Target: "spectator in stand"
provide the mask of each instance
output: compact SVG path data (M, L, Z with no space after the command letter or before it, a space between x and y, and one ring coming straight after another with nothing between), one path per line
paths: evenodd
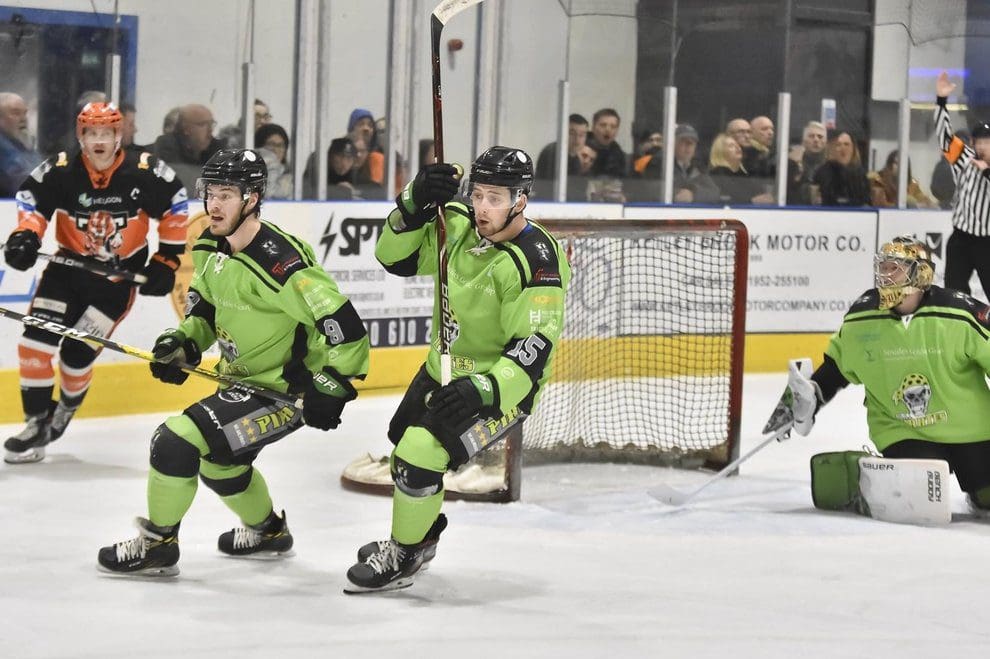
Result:
M710 153L710 164L709 175L720 191L719 202L726 204L769 204L774 202L773 196L766 193L759 182L749 177L742 163L743 157L742 149L736 140L725 132L715 137Z
M384 180L384 156L381 152L369 151L366 140L360 133L356 137L350 138L355 148L354 183L362 199L384 199L384 188L382 184Z
M951 165L943 152L932 173L930 186L933 196L938 200L938 204L941 209L948 210L952 209L953 200L956 188ZM966 146L972 147L972 136L968 130L959 130L954 135Z
M173 133L159 136L152 147L155 155L174 169L182 181L189 181L191 186L198 179L203 166L213 154L223 148L223 143L212 134L217 124L210 109L202 104L190 104L180 107Z
M859 149L851 134L843 131L838 133L829 143L827 160L814 174L812 192L812 203L816 205L847 207L867 206L871 202L869 184L861 161Z
M632 177L655 178L662 178L663 147L664 143L662 131L651 128L647 128L641 132L636 148L636 157L633 164ZM659 165L654 164L655 160Z
M788 182L787 203L791 205L812 205L811 193L812 181L817 170L826 161L826 129L822 123L815 121L810 121L803 130L802 144L791 147L788 158Z
M708 204L719 203L721 199L720 190L708 174L701 169L695 160L697 147L699 139L698 134L694 127L689 124L678 124L675 131L674 156L673 199L674 203L691 203Z
M397 150L393 150L393 155L396 164L395 169L394 190L400 190L406 184L408 173L408 160ZM379 117L375 122L375 144L373 150L380 152L384 154L388 141L387 133L388 125L386 117ZM386 162L382 168L387 170Z
M290 142L288 135L284 128L274 123L267 123L256 130L254 138L254 147L264 158L268 173L268 181L265 193L265 199L291 199L293 195L293 180L288 153Z
M168 111L163 119L162 134L166 135L174 133L176 123L177 123L179 114L181 110L181 107L177 106Z
M744 164L751 177L765 179L764 183L772 187L776 172L776 156L774 142L775 128L772 120L766 116L757 116L751 120L750 124L752 132L750 142L752 150L749 162L744 160Z
M755 158L757 152L752 144L752 128L750 123L744 118L736 118L729 121L725 130L725 134L734 139L742 151L743 155L743 168Z
M625 153L615 140L621 121L617 111L611 108L599 109L593 116L591 131L591 135L586 142L598 153L591 172L592 176L599 176L612 177L622 179L626 174L627 166Z
M376 134L377 130L375 121L373 115L369 110L362 108L355 108L350 115L347 128L347 135L355 144L360 138L366 144L370 151L375 150L382 152L381 147L377 144Z
M129 103L122 103L119 108L123 117L123 121L121 127L121 147L128 151L141 152L149 150L144 146L136 144L134 139L137 131L136 122L136 109L134 105Z
M0 92L0 198L12 198L27 177L43 160L42 156L30 146L28 111L27 104L21 96L10 92Z
M355 166L357 151L352 141L345 136L332 140L327 153L327 200L342 200L361 199L355 184L356 173ZM315 199L317 195L317 169L316 156L315 152L310 154L303 177L304 199Z
M241 116L236 123L229 124L221 129L218 134L217 139L224 144L224 148L233 149L237 149L244 148L242 133L244 129L243 124L243 119ZM266 103L256 98L253 105L254 121L254 127L255 131L272 121L272 116L269 108Z
M876 172L869 172L868 177L871 190L871 204L876 207L897 207L898 198L899 151L894 149L888 156L884 167ZM917 180L912 177L909 163L908 172L907 195L907 208L937 208L937 204L925 194Z
M356 175L355 183L365 187L366 198L377 198L383 196L383 185L385 178L385 160L383 151L376 149L377 141L377 130L375 121L371 112L363 108L355 108L350 115L348 122L347 136L355 146L356 152L356 161L355 165Z
M568 119L568 176L587 175L589 170L581 171L582 159L578 154L587 144L587 137L589 130L588 120L583 116L575 113L570 115ZM544 181L542 188L548 188L556 177L557 151L557 142L555 141L546 145L541 151L538 157L536 169L536 179Z

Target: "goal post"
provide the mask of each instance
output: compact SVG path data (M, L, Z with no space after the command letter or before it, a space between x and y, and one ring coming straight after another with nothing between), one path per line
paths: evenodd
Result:
M741 221L719 220L549 220L539 221L562 242L573 272L567 295L563 333L553 359L552 372L533 415L505 439L444 479L448 498L510 502L519 498L524 465L569 462L617 462L720 470L739 455L749 235ZM392 491L387 458L361 457L346 467L340 481L349 489L386 493Z

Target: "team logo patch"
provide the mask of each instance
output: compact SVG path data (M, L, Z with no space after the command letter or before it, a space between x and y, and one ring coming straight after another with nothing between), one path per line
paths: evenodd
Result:
M912 427L926 427L947 420L948 416L947 411L943 410L929 413L929 408L932 398L932 390L929 380L925 375L918 373L911 373L904 377L899 388L895 391L892 397L893 401L904 405L907 409L907 413L898 413L897 417Z
M218 394L218 398L224 402L233 403L240 403L246 401L251 398L251 393L239 388L233 387L231 388L221 390Z
M187 295L186 300L184 315L186 316L190 315L192 311L195 307L201 300L201 296L195 291L189 291Z

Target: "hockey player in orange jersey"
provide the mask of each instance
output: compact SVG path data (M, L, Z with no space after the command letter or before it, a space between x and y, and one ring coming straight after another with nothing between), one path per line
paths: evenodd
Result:
M151 154L121 150L123 116L113 103L90 103L78 114L76 127L81 151L74 154L62 152L40 164L21 185L17 193L17 226L3 247L7 266L26 271L35 265L42 239L51 221L54 225L60 255L96 260L102 267L141 273L148 280L139 287L142 295L165 296L172 290L179 258L185 247L187 194L171 167ZM12 464L37 462L45 458L45 445L61 436L88 391L98 350L80 341L64 338L36 327L26 327L18 346L22 404L28 426L5 442L5 461ZM33 316L108 337L129 311L135 298L134 284L52 262L44 269L29 308ZM147 237L152 218L157 219L158 249L150 258ZM60 395L57 404L54 400L54 357L59 353Z

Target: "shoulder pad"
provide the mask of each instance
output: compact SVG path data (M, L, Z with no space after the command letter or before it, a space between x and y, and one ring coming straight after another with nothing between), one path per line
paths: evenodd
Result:
M283 286L294 273L312 265L304 250L297 246L286 236L262 223L262 227L255 239L241 252L250 258L271 277Z
M510 242L522 253L527 263L529 272L528 281L524 281L524 287L536 287L540 286L561 287L562 282L556 242L537 225L531 224L530 228L519 235Z
M845 315L866 311L875 311L879 310L879 292L875 288L867 291L854 301Z

